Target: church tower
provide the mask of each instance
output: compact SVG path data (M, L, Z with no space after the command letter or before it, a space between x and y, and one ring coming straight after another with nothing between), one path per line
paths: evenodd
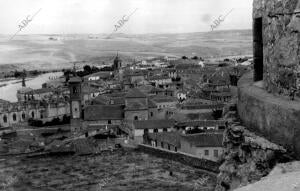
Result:
M82 79L76 75L69 80L70 99L70 105L71 123L71 131L75 131L80 130L80 122L82 115L82 92L81 87Z
M122 61L123 60L119 59L118 53L117 51L117 56L115 57L113 67L114 71L119 70L122 66Z
M26 87L25 79L26 77L26 72L27 71L23 70L22 77L22 87Z

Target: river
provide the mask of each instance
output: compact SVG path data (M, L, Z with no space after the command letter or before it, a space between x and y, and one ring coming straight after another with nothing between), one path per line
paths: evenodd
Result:
M22 86L21 80L19 79L12 79L14 80L4 81L0 81L0 99L6 100L12 102L16 102L17 100L17 95L16 97L17 91L17 90L21 88ZM58 77L64 74L61 72L53 72L55 73L50 73L42 74L34 78L28 79L26 82L26 87L29 87L33 89L38 89L42 87L42 84L48 81L49 81L49 77ZM3 86L1 86L5 84L7 85Z

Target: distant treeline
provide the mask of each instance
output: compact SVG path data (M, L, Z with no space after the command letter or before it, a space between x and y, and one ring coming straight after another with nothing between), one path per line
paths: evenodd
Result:
M59 117L54 118L50 121L44 123L42 120L32 119L33 118L28 119L28 125L36 127L54 126L59 125L70 124L70 116L64 115L62 119L57 118Z
M83 67L83 71L77 71L76 74L77 76L82 77L95 73L102 71L113 71L113 67L111 66L106 66L102 68L100 68L100 69L94 66L91 67L90 65L86 65ZM63 69L62 72L63 72L66 79L66 81L68 81L70 77L70 74L72 74L75 72L69 69Z
M43 70L45 71L37 70L32 70L28 71L24 70L22 71L14 70L16 71L12 71L4 74L3 77L6 78L12 78L10 77L18 78L22 78L23 76L27 77L36 76L42 74L54 72L60 72L60 70Z
M194 56L190 58L194 60L199 60L204 61L204 59L202 57ZM185 60L188 59L190 59L186 56L182 56L181 58Z

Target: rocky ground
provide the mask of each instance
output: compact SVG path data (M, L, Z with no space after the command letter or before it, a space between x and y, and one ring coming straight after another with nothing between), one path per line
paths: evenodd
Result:
M299 191L300 189L300 162L298 161L294 161L294 162L282 164L278 164L270 173L268 176L257 182L238 189L235 191L253 191L262 190L283 191Z
M15 158L7 160L0 160L0 190L14 191L30 191L70 190L74 191L85 190L95 191L104 190L124 191L128 190L141 190L145 191L150 190L172 191L177 190L214 190L216 181L216 177L208 174L200 170L175 162L164 159L158 158L142 153L134 151L126 151L122 150L112 153L105 153L95 156L68 156L40 158L20 159Z
M220 168L220 172L218 176L216 191L221 191L230 190L244 186L258 181L269 174L277 163L289 161L291 159L287 152L284 148L269 141L265 138L257 135L249 130L239 122L236 113L236 105L233 103L225 108L225 114L224 118L228 120L228 126L224 133L223 143L225 148L224 153L224 161ZM268 189L255 189L258 190L272 190L271 187Z

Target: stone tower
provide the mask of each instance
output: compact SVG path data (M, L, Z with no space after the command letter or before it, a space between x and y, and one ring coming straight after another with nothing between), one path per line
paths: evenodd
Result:
M80 77L76 76L74 77L73 77L69 80L70 98L70 104L71 122L71 131L76 131L80 130L80 123L82 115L82 93L81 86L82 80Z
M113 67L114 71L119 70L122 66L122 61L119 57L118 55L118 51L117 54L114 60Z
M25 79L26 77L26 72L27 71L23 70L22 77L22 87L26 87Z

